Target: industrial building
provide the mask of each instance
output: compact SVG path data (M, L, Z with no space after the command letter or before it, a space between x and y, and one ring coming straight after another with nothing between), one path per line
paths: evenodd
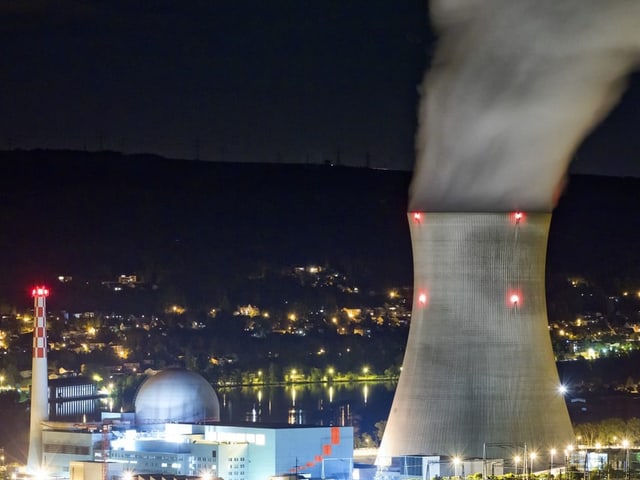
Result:
M308 478L350 479L353 466L353 427L322 427L291 425L220 425L220 407L216 391L201 375L184 369L172 368L161 371L145 380L136 394L134 412L104 413L100 422L67 423L49 420L49 402L55 406L63 400L91 401L95 396L95 388L80 380L49 385L47 371L46 301L49 289L43 286L33 288L34 306L34 319L30 432L28 459L23 478L70 478L74 480L130 480L134 478L212 478L223 477L229 480L263 480L273 476L303 475Z
M43 422L43 467L48 474L76 480L95 480L95 471L99 468L103 479L124 479L131 475L155 474L169 478L212 478L221 477L231 480L263 480L273 476L299 474L312 478L349 478L353 467L353 427L324 427L289 425L223 425L219 423L219 404L214 390L200 375L181 369L168 369L148 378L139 389L135 402L135 413L104 414L101 422L82 424Z

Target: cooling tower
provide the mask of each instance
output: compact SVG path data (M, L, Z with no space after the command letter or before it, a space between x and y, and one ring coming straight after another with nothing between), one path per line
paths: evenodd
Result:
M408 214L413 252L414 278L414 295L411 325L401 373L376 463L383 465L392 457L408 455L459 455L482 458L484 445L509 445L534 449L563 448L575 440L565 402L559 391L560 384L549 335L545 294L545 263L551 213L422 213Z

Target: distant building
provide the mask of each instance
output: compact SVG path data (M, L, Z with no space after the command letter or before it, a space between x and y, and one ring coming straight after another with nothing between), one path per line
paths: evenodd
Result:
M124 287L135 288L144 284L145 283L137 279L137 275L125 275L123 274L118 277L116 281L102 281L101 284L109 289L116 291L120 291Z
M48 380L49 415L53 418L75 415L92 412L95 410L95 403L102 395L98 392L95 382L83 376L71 376L69 377L62 377Z

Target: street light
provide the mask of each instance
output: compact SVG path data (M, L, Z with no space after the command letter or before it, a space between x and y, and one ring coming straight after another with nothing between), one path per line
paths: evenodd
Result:
M573 445L569 444L564 451L565 455L565 472L567 479L571 478L569 471L571 455L573 450Z
M514 458L515 472L516 478L518 474L518 465L521 459L522 458L518 455L517 454Z
M625 470L624 468L625 474L625 478L628 480L630 472L629 467L629 441L625 438L622 443L622 444L625 449Z
M452 462L454 467L453 468L453 472L454 476L456 476L457 470L457 466L458 466L460 462L460 458L456 456L457 457L453 457Z
M464 464L461 459L461 458L457 456L453 458L454 470L454 476L456 475L457 467L459 464L461 467L461 473L460 478L463 479L465 474L464 473Z
M536 453L535 452L531 452L530 455L530 467L531 477L533 477L534 473L534 461L536 457Z
M555 448L551 448L549 454L550 452L550 463L549 474L549 478L551 478L554 462L554 457L556 453L556 449Z
M587 448L586 452L584 464L585 474L585 479L590 479L591 475L590 471L592 467L590 463L589 455L589 451ZM598 451L602 448L602 444L599 442L595 442L595 448L596 458L594 459L594 463L600 457L600 464L598 468L598 477L602 476L602 465L601 458Z

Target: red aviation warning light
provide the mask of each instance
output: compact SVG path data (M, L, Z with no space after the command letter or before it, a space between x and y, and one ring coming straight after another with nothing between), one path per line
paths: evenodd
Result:
M414 212L413 215L413 219L415 223L421 223L422 219L422 213L420 212Z
M507 293L507 302L509 307L515 307L522 306L522 295L518 292L514 291Z
M524 221L524 213L520 211L517 211L512 214L512 216L513 220L516 225L520 224L523 219Z
M419 294L418 298L418 302L420 306L425 306L427 303L427 297L426 293L423 292Z
M35 297L47 297L49 294L49 290L47 287L41 286L37 286L32 289L32 296Z

